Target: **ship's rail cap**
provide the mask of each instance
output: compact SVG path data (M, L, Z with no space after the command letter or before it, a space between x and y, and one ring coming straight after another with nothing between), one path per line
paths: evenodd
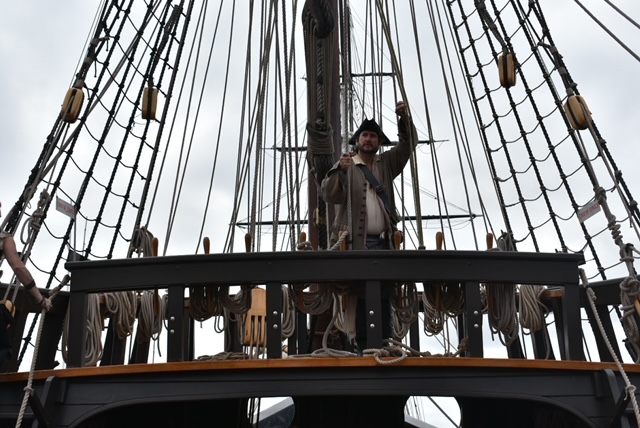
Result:
M578 284L579 265L585 262L582 254L543 253L488 251L391 250L378 251L336 251L274 252L186 255L93 261L69 262L64 266L71 272L72 280L70 286L71 292L105 292L165 288L172 285L257 285L269 283L315 283L367 281L421 282L446 281L466 282L519 283L554 285Z

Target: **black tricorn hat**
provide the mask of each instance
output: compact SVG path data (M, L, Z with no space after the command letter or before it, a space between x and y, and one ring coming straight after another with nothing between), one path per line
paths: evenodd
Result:
M380 127L374 119L364 119L360 126L349 140L349 145L355 145L358 139L360 134L364 131L368 131L375 132L378 136L381 145L390 145L391 143Z

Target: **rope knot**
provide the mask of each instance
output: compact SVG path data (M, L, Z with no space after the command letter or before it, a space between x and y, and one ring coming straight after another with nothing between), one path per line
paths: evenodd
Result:
M627 385L625 389L626 393L626 397L633 396L635 395L636 387L635 385L630 384L628 385Z
M60 282L58 286L57 286L49 293L49 297L50 301L54 301L53 300L57 295L63 287L67 285L70 279L70 275L66 274Z
M152 256L152 242L154 237L152 233L148 231L146 227L142 226L137 229L134 232L130 245L134 252L138 254L142 254L145 256Z
M632 297L637 297L640 292L640 282L637 278L629 276L622 281L620 285L620 291Z
M409 355L403 348L399 346L392 345L384 348L378 349L367 349L363 351L363 354L373 356L377 363L383 365L389 365L397 363L407 358ZM396 357L392 360L382 360L383 357Z
M461 340L456 353L454 355L456 356L464 353L468 350L469 344L469 339L466 337Z

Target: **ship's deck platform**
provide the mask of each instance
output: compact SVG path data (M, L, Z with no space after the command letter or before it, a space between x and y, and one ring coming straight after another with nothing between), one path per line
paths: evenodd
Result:
M352 426L356 423L396 426L404 417L404 405L409 396L455 397L461 406L463 426L531 426L533 419L546 412L578 426L594 427L635 425L609 425L614 419L617 399L625 396L625 388L615 364L578 361L554 361L448 357L408 358L395 362L387 358L382 365L371 357L345 358L307 358L224 361L202 361L78 368L38 371L33 374L33 389L42 405L40 416L47 426L91 426L98 421L128 426L195 426L213 410L222 426L236 426L238 413L249 397L291 397L295 405L298 426ZM0 426L9 426L21 401L29 373L15 373L0 376ZM633 383L640 383L640 366L628 364L623 368ZM184 418L179 424L166 424L177 416ZM35 421L33 410L29 408L26 419Z
M407 426L403 409L409 397L454 397L458 404L463 428L491 427L637 427L626 386L599 329L593 329L601 362L586 362L583 346L582 316L585 311L592 321L594 314L586 302L584 289L578 283L582 255L503 252L499 251L318 251L310 252L194 255L66 263L72 277L67 298L70 313L67 368L56 370L51 351L38 358L33 378L33 393L26 417L32 426L71 427L134 426L199 427L212 417L217 426L252 426L246 416L252 398L291 397L296 412L292 426L302 427ZM282 285L360 284L364 289L371 348L382 348L380 289L389 282L420 282L426 288L444 283L456 283L464 295L464 312L457 318L458 336L466 342L459 357L374 358L369 356L340 358L312 357L306 354L307 314L296 315L297 333L286 342L290 356L282 357ZM99 367L84 367L85 329L88 295L94 292L167 289L167 362L155 364L124 364L124 344L112 338ZM261 286L266 290L266 358L251 360L197 361L194 354L194 321L189 316L186 289L210 285ZM534 353L527 358L518 350L520 343L512 344L505 359L484 358L483 313L480 284L539 284L549 287L546 305L553 312L558 356L553 355L545 341L550 335L544 330L534 340ZM14 426L28 376L26 372L0 375L0 426ZM617 303L616 282L592 285L598 298L597 309L608 337L616 337L607 310ZM640 366L629 364L623 366L632 384L640 383ZM410 348L422 352L416 322L410 331ZM236 351L239 343L225 342L225 350ZM620 349L614 341L614 353L619 357Z

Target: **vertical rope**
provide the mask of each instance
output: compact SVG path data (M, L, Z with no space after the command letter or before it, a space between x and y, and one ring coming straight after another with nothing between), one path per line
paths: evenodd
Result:
M614 350L607 335L595 305L596 296L594 291L589 285L586 275L583 269L580 269L580 274L582 285L586 291L591 309L596 321L602 337L617 367L619 372L623 379L625 384L625 391L626 395L631 401L633 408L636 422L640 422L640 409L635 395L636 387L632 384Z
M47 310L43 308L41 312L42 317L38 329L32 359L31 366L28 377L27 384L24 389L25 393L21 405L16 423L16 428L21 428L29 397L33 394L33 388L32 390L33 380L42 333L44 326L44 322ZM70 278L67 274L57 287L52 290L49 296L50 301L53 302L58 293L68 282Z
M402 72L400 68L393 44L389 24L386 18L381 0L376 0L376 4L382 25L383 31L386 39L394 75L398 82L398 86L403 100L408 104L410 112L410 106L404 83ZM422 219L419 188L419 181L418 168L416 156L413 153L410 158L411 172L413 184L413 190L418 237L418 249L425 249L422 225ZM413 150L416 147L417 143L415 134L409 130L409 143Z

